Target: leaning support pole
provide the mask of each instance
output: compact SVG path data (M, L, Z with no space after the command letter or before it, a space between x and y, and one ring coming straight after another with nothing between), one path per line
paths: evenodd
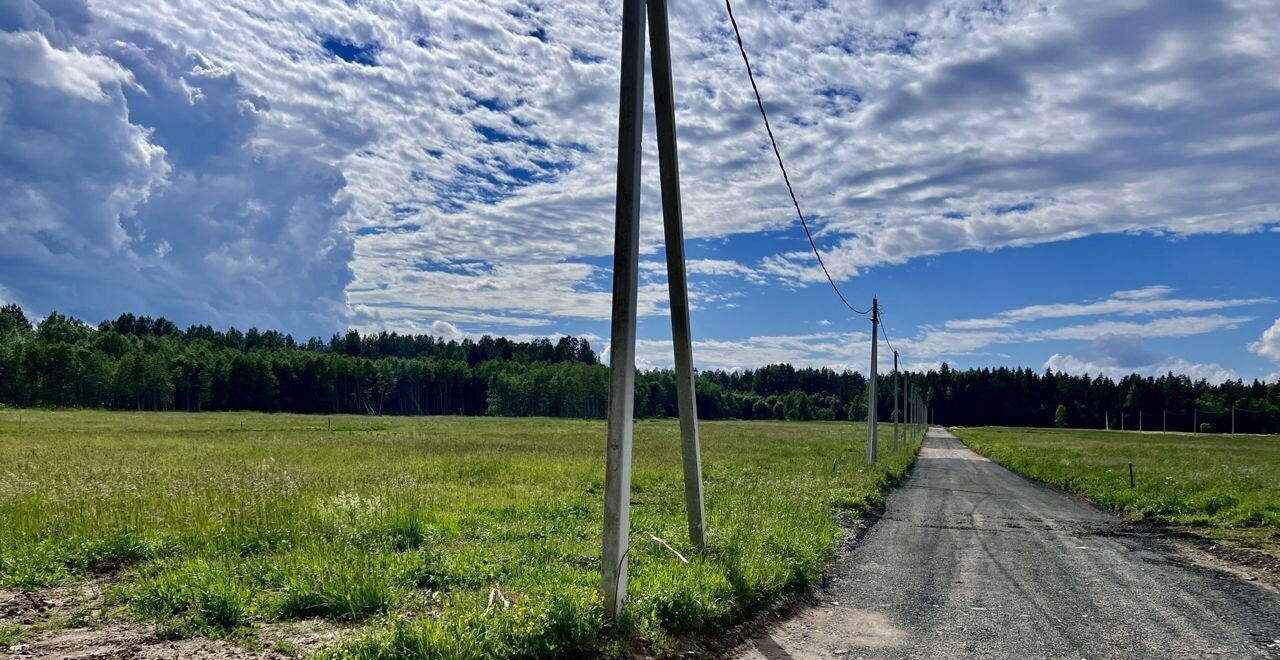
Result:
M652 78L656 117L666 255L674 352L686 503L690 540L694 547L704 547L706 543L706 528L694 375L692 360L691 331L686 277L674 99L666 0L648 0L648 21L650 32Z
M878 313L878 300L873 297L872 312L872 335L870 373L868 395L868 430L866 460L868 464L874 464L878 461L877 394L877 345L879 318Z
M626 554L629 544L629 519L631 479L639 241L640 181L644 63L645 0L623 0L623 13L619 124L610 363L601 585L606 615L614 617L621 613L626 598L627 576Z

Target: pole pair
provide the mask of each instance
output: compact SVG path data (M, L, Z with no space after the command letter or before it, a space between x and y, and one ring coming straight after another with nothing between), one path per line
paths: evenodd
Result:
M643 116L646 8L650 42L664 228L686 500L691 543L696 547L706 546L706 529L698 431L684 249L667 5L665 0L623 0L623 12L612 314L601 587L607 615L617 617L626 601L634 401Z

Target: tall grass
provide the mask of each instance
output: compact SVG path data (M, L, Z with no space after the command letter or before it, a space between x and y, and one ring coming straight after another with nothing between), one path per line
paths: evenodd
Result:
M883 455L877 467L863 465L865 427L848 423L712 422L701 426L711 544L704 553L687 548L677 423L669 420L636 422L629 609L623 620L606 622L597 585L602 504L604 424L596 421L546 419L337 417L316 417L246 413L193 414L0 410L0 586L39 587L112 571L124 576L110 595L138 619L160 622L175 635L232 636L254 621L320 617L359 626L353 637L321 654L336 658L544 657L643 645L660 652L680 630L728 623L816 579L833 554L841 533L833 518L838 510L860 511L880 501L880 490L903 474L918 443ZM667 539L690 559L685 565L646 534Z

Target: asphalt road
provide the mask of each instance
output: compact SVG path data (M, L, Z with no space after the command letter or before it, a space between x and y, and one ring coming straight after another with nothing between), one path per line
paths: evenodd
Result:
M1025 479L977 455L943 429L930 430L912 474L887 498L885 515L839 563L830 582L817 592L819 602L768 628L732 654L738 658L1015 658L1022 660L1045 658L1280 658L1280 594L1204 563L1156 535L1128 533L1117 518L1083 501Z

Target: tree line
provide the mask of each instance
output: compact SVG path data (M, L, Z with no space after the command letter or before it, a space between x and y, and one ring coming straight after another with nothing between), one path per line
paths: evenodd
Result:
M182 329L166 319L127 314L93 326L55 311L34 325L19 306L0 307L0 404L24 407L86 407L143 410L257 410L266 412L604 417L607 407L607 370L588 340L573 337L517 342L502 338L446 340L429 335L348 332L302 342L275 330L216 330L204 324ZM1237 408L1236 432L1280 433L1280 383L1230 381L1217 385L1171 373L1157 378L1132 375L1119 380L1012 368L954 370L944 363L939 370L901 375L922 393L935 422L950 425L1064 426L1086 428L1138 428L1140 412L1145 430L1158 430L1167 421L1169 430L1229 431L1231 407ZM866 420L867 378L856 372L776 364L754 369L698 372L696 387L699 416L708 419ZM678 415L674 372L649 369L636 374L635 412L639 417L672 417ZM893 376L881 374L876 405L881 421L893 419Z

